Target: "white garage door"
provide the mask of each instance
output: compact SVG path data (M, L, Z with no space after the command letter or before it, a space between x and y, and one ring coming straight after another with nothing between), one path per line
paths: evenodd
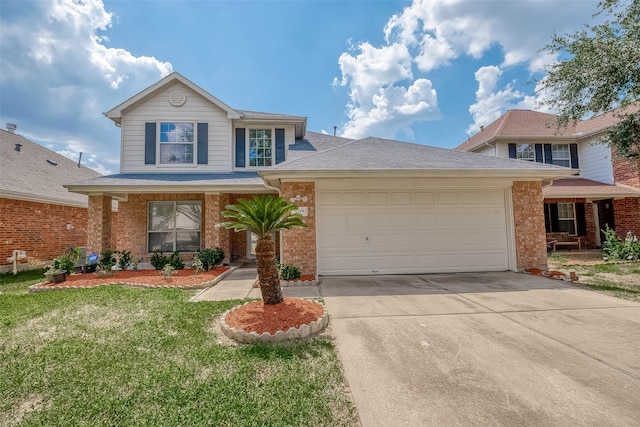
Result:
M505 194L503 189L482 189L461 190L367 191L317 191L318 268L321 275L395 274L443 272L484 271L501 271L509 269L509 255L505 206Z

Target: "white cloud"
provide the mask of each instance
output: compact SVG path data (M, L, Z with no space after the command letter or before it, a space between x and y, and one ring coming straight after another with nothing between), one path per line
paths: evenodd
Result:
M84 151L88 166L103 172L116 172L119 168L119 130L101 114L126 99L142 87L149 85L172 71L172 64L147 56L136 56L123 48L107 46L108 39L105 32L112 30L114 14L106 10L102 0L50 0L34 2L16 2L0 16L0 37L3 41L0 47L0 89L4 95L0 101L3 120L17 123L20 133L38 142L49 141L58 151L69 152Z
M478 59L490 52L501 56L497 63L480 68L475 76L479 84L475 103L469 108L473 121L468 130L472 131L481 125L500 116L508 108L537 108L537 96L516 91L514 82L502 83L500 77L505 69L516 66L526 69L531 73L538 73L557 59L540 50L549 40L554 32L574 29L590 19L596 8L597 0L556 2L536 0L502 1L431 0L414 0L411 4L390 18L384 28L385 43L380 48L364 42L341 55L339 62L342 75L334 79L334 85L349 86L350 100L347 106L347 119L342 134L353 137L369 134L375 129L391 137L400 131L410 132L411 125L420 121L435 120L440 117L435 88L429 75L448 66L456 66L456 60L463 56ZM414 86L419 80L428 84L429 90L417 90ZM417 92L420 96L404 96L411 91Z

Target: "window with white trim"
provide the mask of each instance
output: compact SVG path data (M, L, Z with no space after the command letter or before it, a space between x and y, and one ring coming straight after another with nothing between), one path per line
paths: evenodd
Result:
M161 122L159 125L159 164L167 165L174 164L194 164L195 127L195 123L191 122Z
M571 158L569 144L552 144L551 148L552 154L552 164L565 167L571 167Z
M200 250L201 230L201 201L163 201L161 202L149 202L148 207L148 251L152 252L158 249L163 252L172 252L176 250L183 252L194 252Z
M274 151L273 146L274 139L273 138L273 129L249 129L249 142L247 146L248 151L249 167L257 167L272 166L273 162L273 155Z
M572 235L575 235L577 228L576 224L575 203L557 203L558 213L558 223L559 231L563 232L567 232Z
M533 144L516 144L516 158L522 160L535 161L535 150Z

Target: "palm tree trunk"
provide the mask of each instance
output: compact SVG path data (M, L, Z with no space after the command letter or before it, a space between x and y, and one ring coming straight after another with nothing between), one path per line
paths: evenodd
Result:
M256 249L257 270L263 302L268 305L277 304L282 302L283 298L278 275L276 263L274 243L269 235L258 238Z

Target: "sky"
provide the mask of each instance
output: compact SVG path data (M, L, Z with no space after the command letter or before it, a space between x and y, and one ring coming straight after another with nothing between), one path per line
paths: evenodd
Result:
M0 128L15 122L19 134L75 160L81 151L83 164L104 174L119 173L120 129L102 114L175 70L233 108L308 117L307 130L333 134L356 139L373 136L449 148L457 146L510 109L529 109L553 113L539 103L549 95L536 89L536 82L545 77L544 68L559 59L541 50L555 33L573 32L593 22L598 0L415 0L411 1L309 0L289 1L143 0L0 0Z

